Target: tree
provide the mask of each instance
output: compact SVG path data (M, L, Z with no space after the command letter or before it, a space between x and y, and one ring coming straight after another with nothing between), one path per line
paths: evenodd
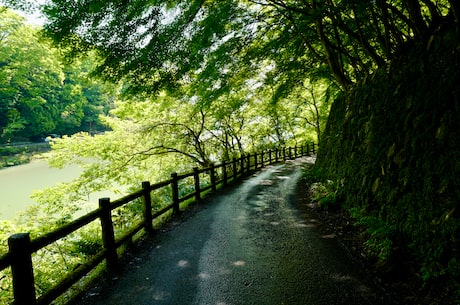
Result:
M444 22L452 21L458 13L458 5L451 1L412 0L408 1L390 1L378 0L373 2L328 0L290 1L277 0L239 1L235 0L213 1L192 0L174 1L88 1L84 3L71 3L61 0L53 0L44 9L50 21L46 26L47 32L58 44L68 47L72 55L92 49L97 49L104 60L96 70L110 80L131 79L131 91L153 93L162 88L171 89L184 82L194 72L215 78L219 71L230 69L237 71L244 69L238 64L244 63L246 67L256 67L269 57L286 73L302 68L313 74L327 64L327 71L344 90L386 63L410 40L428 40L431 34ZM232 56L247 59L233 61Z
M3 10L0 14L2 18L0 22L0 111L1 141L8 141L14 137L38 138L50 133L70 134L86 128L104 130L97 118L100 113L107 112L111 102L110 96L113 96L114 86L109 86L100 81L88 81L90 67L94 62L94 57L88 57L84 61L76 60L71 63L64 64L58 51L45 40L38 35L39 29L26 25L23 18L8 10ZM86 120L92 120L90 126L81 126Z
M46 100L53 91L53 88L59 87L63 79L59 64L56 59L56 54L46 44L38 42L37 30L24 25L23 19L8 10L1 13L2 18L0 29L2 37L0 44L0 59L2 63L0 101L4 116L1 121L2 136L7 138L15 134L22 133L33 135L49 132L55 128L55 122L56 108L52 99Z
M7 8L14 9L27 12L31 12L37 9L38 9L36 1L26 0L0 0L0 11L4 10Z
M110 109L114 107L114 101L120 89L117 84L109 84L91 76L91 71L98 59L92 53L87 57L80 60L76 59L70 62L64 62L63 68L64 80L60 95L60 101L62 109L60 114L59 123L56 133L70 135L82 131L93 133L105 131L107 127L100 121L99 116L108 114Z

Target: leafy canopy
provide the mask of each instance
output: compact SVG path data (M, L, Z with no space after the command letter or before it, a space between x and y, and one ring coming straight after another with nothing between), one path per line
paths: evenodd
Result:
M156 93L162 88L173 89L197 77L204 85L219 80L222 90L226 79L235 74L244 74L249 80L266 59L274 62L278 75L283 74L293 87L296 80L310 75L333 78L343 89L347 88L390 60L408 40L429 40L430 35L442 24L458 19L459 5L457 0L360 1L356 0L302 0L193 0L171 1L143 0L123 1L119 0L105 1L88 0L82 1L51 0L44 10L49 19L46 29L55 42L70 48L69 54L74 55L96 48L104 59L97 69L98 73L111 80L129 79L132 92Z

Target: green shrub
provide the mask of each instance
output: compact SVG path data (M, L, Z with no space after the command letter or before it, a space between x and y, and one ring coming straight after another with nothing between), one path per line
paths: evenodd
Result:
M337 195L339 188L336 182L330 181L332 180L328 180L324 182L315 182L311 184L309 188L310 196L313 201L317 202L319 207L326 209L335 208L339 207L339 202L337 199Z
M391 260L394 254L394 250L397 246L395 243L394 238L396 234L396 228L384 221L380 218L375 216L367 216L360 210L356 208L350 209L350 213L355 220L356 220L355 225L363 227L365 230L365 236L366 240L364 245L368 255L372 258L376 260L376 266L382 268L387 268L392 262Z

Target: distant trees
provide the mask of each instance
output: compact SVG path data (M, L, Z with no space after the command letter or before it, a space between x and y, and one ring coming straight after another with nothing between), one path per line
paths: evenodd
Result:
M40 38L38 29L25 24L23 18L8 10L2 9L0 15L0 142L5 142L15 137L34 138L42 137L49 133L70 134L82 130L91 131L104 129L98 120L99 115L107 112L110 107L110 87L101 82L89 81L88 76L91 69L91 58L81 61L76 61L67 65L63 65L59 51L51 46L47 41Z

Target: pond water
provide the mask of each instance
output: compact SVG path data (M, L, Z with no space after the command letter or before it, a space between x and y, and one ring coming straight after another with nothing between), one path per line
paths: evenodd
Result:
M30 197L32 191L54 186L58 183L63 182L68 182L77 177L83 171L78 165L71 165L61 169L51 168L46 161L40 160L34 160L30 163L11 167L0 170L0 220L10 220L19 212L24 210L34 202ZM95 202L94 207L96 207L97 199L103 197L110 196L109 192L99 192L89 196L89 202Z

